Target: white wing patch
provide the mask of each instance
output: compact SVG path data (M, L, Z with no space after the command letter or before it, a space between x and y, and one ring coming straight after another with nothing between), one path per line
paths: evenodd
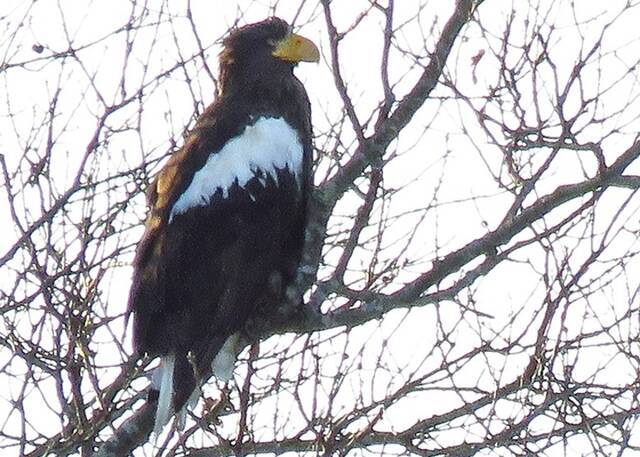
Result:
M290 169L299 181L302 168L303 148L296 132L284 119L260 117L253 125L248 125L242 133L228 141L218 153L211 154L204 166L196 172L190 185L174 204L170 213L169 222L176 215L181 214L194 207L207 205L214 194L220 188L224 199L228 197L229 188L236 182L242 188L260 170L277 180L276 169ZM266 179L259 179L262 184L266 183Z

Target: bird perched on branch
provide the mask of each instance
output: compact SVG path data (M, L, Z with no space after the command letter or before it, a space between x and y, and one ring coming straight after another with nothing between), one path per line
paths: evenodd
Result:
M319 61L319 51L311 41L292 32L285 21L275 17L234 30L224 41L220 59L219 92L215 101L202 114L180 150L173 154L148 189L149 212L144 234L137 247L128 309L133 315L133 340L136 353L162 359L152 389L157 390L156 432L185 405L192 394L211 373L212 363L232 369L235 356L224 347L252 316L275 307L285 300L287 288L294 280L301 257L304 235L306 198L311 184L312 137L309 100L302 84L293 74L294 65L302 61Z

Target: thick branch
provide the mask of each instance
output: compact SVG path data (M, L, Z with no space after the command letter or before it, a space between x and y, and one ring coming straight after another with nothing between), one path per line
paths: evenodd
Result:
M114 434L94 455L94 457L118 457L126 455L130 455L133 450L148 439L152 430L154 421L156 407L155 403L146 403L121 425Z
M429 297L422 297L423 293L430 287L437 284L448 276L458 271L465 265L483 255L494 256L498 249L510 241L513 237L532 224L563 204L586 195L592 192L610 187L629 187L629 183L639 181L633 176L621 176L627 167L640 156L640 142L636 142L619 157L614 164L604 170L594 178L575 184L559 186L555 191L539 199L532 205L524 209L517 215L504 221L502 225L482 237L447 255L434 263L432 268L393 294L362 294L363 305L359 308L342 310L320 318L309 310L299 319L282 323L282 327L277 325L265 330L265 336L285 331L300 332L317 331L346 325L350 327L362 324L370 320L381 318L385 313L394 309L411 307L418 304L422 305L442 299L441 295L436 293Z

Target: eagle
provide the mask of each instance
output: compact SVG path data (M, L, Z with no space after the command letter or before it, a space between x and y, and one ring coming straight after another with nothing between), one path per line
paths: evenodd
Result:
M249 318L267 313L286 300L301 260L305 228L307 196L311 187L312 141L310 103L303 84L293 75L297 62L318 62L319 50L311 40L294 33L284 20L273 17L234 30L224 40L219 59L218 92L214 102L200 115L181 148L173 154L149 186L147 196L149 209L144 233L136 248L128 307L133 319L133 347L138 355L161 359L152 384L150 399L157 402L155 431L161 430L174 414L182 410L192 395L218 365L232 370L235 357L227 349Z

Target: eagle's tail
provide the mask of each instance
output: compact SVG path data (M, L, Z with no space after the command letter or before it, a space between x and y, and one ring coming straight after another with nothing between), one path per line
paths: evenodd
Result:
M164 427L170 420L174 413L180 411L184 413L184 407L193 408L199 396L199 385L202 380L206 380L212 372L221 381L226 382L232 378L234 364L237 356L245 343L237 332L225 339L219 338L208 348L209 352L196 354L196 359L203 365L196 367L200 373L197 382L193 367L186 354L171 352L161 357L161 363L154 373L152 381L152 390L158 391L157 400L157 406L153 433L158 437ZM183 416L180 421L185 421Z
M185 420L186 408L194 408L200 393L187 355L174 352L168 354L161 357L160 365L153 374L152 389L157 391L157 406L153 433L157 438L164 427L171 419L175 413L178 417L177 425L180 430L184 424Z
M154 433L157 437L163 429L164 425L168 423L172 414L173 406L174 376L175 368L175 361L176 357L175 353L171 352L161 358L161 365L154 374L153 387L159 391L158 404L155 417Z

